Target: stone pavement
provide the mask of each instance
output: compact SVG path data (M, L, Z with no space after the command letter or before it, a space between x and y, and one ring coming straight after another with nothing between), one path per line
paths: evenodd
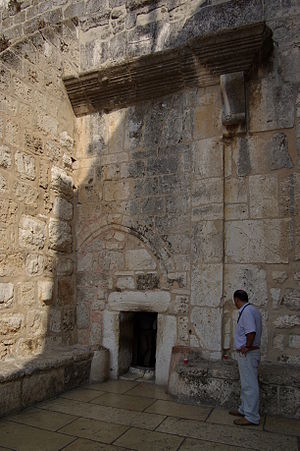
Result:
M213 450L227 451L248 450L268 450L297 451L300 440L300 420L291 420L279 417L264 416L259 427L239 427L233 425L233 419L225 409L206 406L193 406L175 402L161 387L151 384L120 380L90 385L64 393L56 399L41 403L18 414L8 416L0 420L0 450L52 451L57 450L80 451L90 451L103 450L107 451L128 450L148 451L153 450L178 450L182 451Z

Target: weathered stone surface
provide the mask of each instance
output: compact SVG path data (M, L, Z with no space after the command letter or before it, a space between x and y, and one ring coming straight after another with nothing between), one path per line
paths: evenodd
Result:
M16 196L18 200L25 203L25 204L37 206L38 196L38 190L29 184L18 181L14 184L13 189Z
M192 305L200 306L215 307L219 307L221 303L222 298L223 278L223 265L219 264L207 264L193 267L192 277L191 294L191 301Z
M278 217L278 182L277 177L272 175L266 176L249 176L249 186L250 208L250 216L254 218Z
M200 307L193 307L191 315L191 320L196 334L199 339L201 348L204 351L221 351L221 332L222 314L221 309L216 308Z
M290 335L289 338L289 347L295 349L300 349L300 335Z
M53 210L54 214L56 217L61 219L67 221L71 220L73 215L73 204L64 199L60 197L56 197L54 201Z
M225 202L228 203L240 204L241 203L247 203L248 199L247 192L247 182L244 177L241 177L237 178L232 178L225 180Z
M0 193L6 192L8 188L8 185L7 180L4 176L0 175Z
M60 257L57 263L56 270L56 271L58 275L71 275L73 272L73 260Z
M52 280L39 280L38 283L38 292L39 300L44 303L47 304L52 304L54 285L54 281Z
M277 219L269 220L237 221L228 221L225 225L225 251L228 261L232 262L249 263L253 262L278 263L288 263L288 245L287 241L288 235L288 221Z
M274 322L274 326L277 328L282 329L287 329L295 327L300 325L300 316L296 315L284 315L280 317L278 317Z
M10 411L19 410L21 407L21 381L15 381L2 384L0 384L0 394L1 398L0 411L1 416L5 414Z
M19 229L19 242L21 246L30 249L43 249L45 243L46 235L46 226L44 222L34 218L34 217L24 215L21 217Z
M288 278L288 273L285 271L272 271L272 279L276 282L281 284L285 282Z
M44 267L44 265L45 261L44 256L37 254L30 254L27 256L26 263L26 269L28 274L33 275L38 275L42 274Z
M284 298L283 296L282 304L288 307L289 309L294 310L300 310L300 289L294 288L286 288L284 294Z
M267 283L267 272L259 266L249 264L245 265L240 265L226 264L224 270L224 290L226 298L232 300L232 297L235 290L242 289L247 292L251 303L258 306L262 306L266 304L268 300Z
M176 316L166 315L158 315L157 324L158 335L157 338L156 370L156 383L159 385L166 385L168 381L169 373L169 368L171 359L172 349L176 342L177 336L176 330L177 330L176 320Z
M149 252L144 249L139 249L135 250L131 250L127 251L125 255L125 259L126 265L129 270L151 270L156 269L156 264L153 258L149 253Z
M67 252L71 252L72 248L72 243L73 239L72 234L72 229L70 225L64 221L59 221L54 219L50 219L49 226L49 234L50 248L55 250Z
M215 221L205 221L197 223L193 227L192 250L192 254L195 260L204 263L218 263L222 261L223 255L223 225L222 221L217 220Z
M130 290L135 289L135 285L134 278L130 276L120 276L117 278L116 287L120 289ZM139 288L138 288L139 290L141 289Z
M170 293L166 291L125 291L121 292L114 292L109 295L108 299L108 303L111 309L117 311L141 311L141 309L146 311L159 312L166 312L168 308L170 301Z
M2 335L5 335L17 332L21 328L23 320L23 315L19 314L3 314L2 316L1 314L0 325L0 330Z
M4 306L8 305L12 302L14 294L14 285L11 283L0 283L0 305L4 305Z
M200 178L221 177L223 169L223 155L221 143L216 139L211 138L199 141L194 144L192 153L193 157L193 170L195 177Z
M148 290L155 289L159 288L159 278L157 274L153 273L149 273L147 274L137 274L136 279L137 286L137 290Z
M21 152L17 152L15 155L15 161L17 169L20 174L21 178L23 178L31 180L35 180L36 176L35 163L35 158L32 156Z
M1 146L0 147L0 167L7 168L9 168L11 165L11 153L8 147L3 145Z
M66 172L61 169L57 167L53 167L51 170L51 188L60 193L62 193L69 197L72 195L73 191L73 182L72 177L66 174Z
M293 163L288 150L288 141L287 136L283 133L278 133L273 136L269 151L270 167L271 170L275 170L285 168L293 168Z

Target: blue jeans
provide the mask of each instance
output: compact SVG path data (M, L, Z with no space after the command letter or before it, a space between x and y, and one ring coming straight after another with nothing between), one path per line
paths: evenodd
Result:
M240 376L241 386L241 403L239 408L239 412L244 415L246 419L250 422L255 424L259 424L260 420L259 411L259 396L258 373L258 368L260 360L260 350L254 350L249 352L244 355L238 352L238 364Z

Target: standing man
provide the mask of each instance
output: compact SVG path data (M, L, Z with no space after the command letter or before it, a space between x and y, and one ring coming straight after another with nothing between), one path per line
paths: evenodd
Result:
M241 385L241 403L239 409L230 411L229 414L241 417L233 421L235 424L243 426L250 425L259 425L260 420L259 411L259 396L258 373L258 367L260 360L260 345L262 330L262 320L261 315L258 309L248 302L248 294L243 290L238 290L234 292L234 302L237 309L239 309L239 314L235 332L235 347L238 352L238 363Z

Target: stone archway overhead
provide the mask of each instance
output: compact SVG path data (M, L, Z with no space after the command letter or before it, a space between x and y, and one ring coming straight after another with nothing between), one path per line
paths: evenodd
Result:
M268 55L272 47L272 33L263 22L250 26L242 27L196 39L192 41L186 46L141 57L122 64L102 69L65 78L64 83L75 114L77 117L100 111L109 111L129 106L141 101L153 99L176 92L186 87L195 85L204 86L215 84L219 75L241 72L247 75L252 67Z

